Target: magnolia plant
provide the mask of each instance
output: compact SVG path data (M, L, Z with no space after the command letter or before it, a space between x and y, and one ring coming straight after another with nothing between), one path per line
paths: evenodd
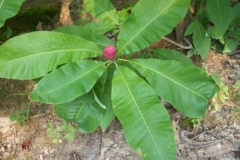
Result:
M176 51L164 49L141 51L171 32L176 25L185 16L191 0L150 0L141 0L131 8L127 8L117 11L108 0L84 0L84 5L87 11L100 21L89 23L83 27L75 26L64 26L52 31L41 31L24 34L10 39L0 46L0 78L27 80L40 78L30 97L34 100L45 103L54 104L54 113L68 122L76 122L81 132L89 133L94 132L100 125L104 132L116 115L122 125L126 139L130 146L145 160L176 160L176 144L169 114L160 100L165 99L186 116L198 119L204 115L209 100L218 89L213 80L209 78L205 71L196 67L187 57ZM115 42L104 36L106 32L111 33L116 38Z

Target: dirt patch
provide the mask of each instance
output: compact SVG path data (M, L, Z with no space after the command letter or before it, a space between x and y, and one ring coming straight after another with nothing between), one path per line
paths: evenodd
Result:
M52 138L49 138L49 132L47 132L49 122L54 128L59 128L63 123L63 121L55 116L53 112L53 106L35 102L31 103L29 113L30 117L26 122L23 127L17 122L10 121L9 117L14 111L20 112L21 109L28 109L29 101L28 97L29 93L34 86L34 82L30 81L21 81L0 79L1 92L0 103L1 101L0 118L0 160L11 159L23 160L28 159L40 160L38 159L53 160L57 159L62 160L67 160L77 158L84 160L93 159L99 160L124 158L125 159L140 159L138 155L129 147L125 140L120 123L115 119L107 130L108 131L103 132L99 129L95 132L91 134L87 134L76 132L74 140L64 139L65 133L61 132L60 133L59 141L62 143L54 143Z

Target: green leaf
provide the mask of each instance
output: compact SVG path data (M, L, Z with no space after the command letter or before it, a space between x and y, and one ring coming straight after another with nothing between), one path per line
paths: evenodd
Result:
M100 78L103 73L106 69L105 68L105 64L106 63L102 62L87 60L82 60L84 61L70 63L63 66L55 70L46 76L42 79L40 81L35 89L31 95L31 98L37 101L48 103L58 104L65 103L69 102L80 96L85 94L90 91L96 82L98 78Z
M209 18L210 20L208 13L206 9L204 7L204 12L201 14L197 16L197 19L202 25L205 29L209 27ZM203 2L199 2L203 4L200 5L204 5L202 6L206 7L205 4L205 0L201 1Z
M22 116L20 116L20 118L19 116L17 120L22 127L24 126L26 117Z
M223 53L228 53L233 51L237 48L238 44L238 40L232 39L228 39L225 46L224 47Z
M230 1L228 0L207 0L207 9L209 16L211 20L214 24L214 28L220 32L219 36L220 38L223 34L224 35L230 24L232 19L230 18L231 16L231 10Z
M189 35L195 32L196 26L196 21L193 21L187 28L187 29L184 35L185 36Z
M63 33L77 36L94 44L94 45L98 45L102 50L105 46L110 45L114 45L114 44L111 40L106 37L102 35L85 28L77 26L62 26L64 27L60 27L54 30L55 31Z
M174 136L171 125L171 122L168 113L160 101L158 97L151 87L142 79L132 71L125 67L119 66L115 75L113 79L112 85L112 92L113 108L116 115L120 121L123 127L124 133L127 141L134 150L145 160L176 160L176 146Z
M194 55L196 50L195 49L191 49L193 50L189 50L187 53L187 56L190 57Z
M16 121L18 117L18 115L15 109L11 115L10 115L9 119L12 121Z
M233 7L231 11L232 11L232 17L231 15L232 20L230 25L229 28L231 27L235 27L234 26L239 24L240 22L240 3L239 3Z
M154 55L155 55L162 60L173 60L186 64L193 66L195 66L195 64L187 57L181 53L174 50L167 49L161 48L163 49L157 49L153 50Z
M84 0L84 4L85 8L92 16L96 18L102 22L111 24L112 25L119 25L119 18L116 10L112 4L109 0Z
M11 37L12 33L12 29L9 27L6 28L8 29L4 32L3 33L1 37L4 38L5 36L7 40L8 39Z
M58 131L66 131L68 126L67 122L65 120L64 122L58 129Z
M0 29L4 24L5 20L7 20L7 19L12 17L17 14L18 10L19 12L20 7L25 0L0 0L0 16L1 14L0 19Z
M64 137L65 139L69 139L73 141L75 136L75 133L73 132L69 132L71 133L67 133Z
M0 77L4 78L13 79L22 79L20 80L29 79L33 79L41 77L46 75L50 71L54 70L57 66L66 63L76 61L89 57L94 57L102 54L102 51L95 45L76 36L60 33L54 32L40 31L38 32L34 32L15 37L9 40L0 46Z
M67 130L70 132L75 132L76 129L71 125L68 125Z
M112 79L114 75L114 70L115 72L116 66L114 65L110 65L107 71L107 76L106 83L104 85L104 91L100 98L101 101L106 107L105 111L104 109L104 114L102 119L100 123L103 131L107 128L115 117L115 115L112 108L111 89L112 91Z
M199 16L204 12L204 9L205 5L204 7L205 0L201 1L200 1L198 5L199 7L197 10L197 11L196 15Z
M21 116L25 117L26 118L27 118L29 110L25 109L21 109Z
M209 37L213 38L214 39L221 39L223 35L222 34L217 28L218 27L212 26L214 27L209 27L207 32Z
M211 41L211 49L212 49L217 52L220 53L223 51L224 47L222 44L216 41Z
M151 0L151 4L148 0L141 0L134 6L129 17L125 21L122 27L118 37L117 47L118 53L123 54L128 54L142 49L149 46L153 42L157 41L172 31L172 30L177 24L185 15L188 9L191 0Z
M205 113L208 103L208 99L212 97L218 89L216 85L213 80L208 77L205 72L195 67L187 65L175 61L161 60L151 59L145 60L138 59L134 60L129 60L129 63L133 66L144 76L155 91L158 95L169 102L177 109L187 116L194 118L198 118L202 117Z
M56 136L52 133L48 133L48 137L50 138L54 138Z
M210 50L211 45L211 41L210 41L209 37L206 36L206 31L204 27L197 21L196 22L195 27L195 32L193 34L193 42L194 46L198 53L200 55L202 59L206 59L207 56Z
M240 41L240 29L236 29L238 30L229 31L227 34L227 35L232 37Z
M115 26L107 23L101 22L92 22L87 24L82 28L85 28L91 30L100 34L103 34L115 28Z
M131 8L129 7L125 8L123 8L123 9L117 12L119 16L119 19L121 26L128 17L129 15L129 13L131 10Z
M103 113L103 110L93 99L91 91L90 93L84 95L78 98L71 102L63 104L55 105L54 107L54 111L58 117L62 118L66 121L69 122L73 122L77 123L80 131L86 133L90 133L94 132L97 128L102 117Z

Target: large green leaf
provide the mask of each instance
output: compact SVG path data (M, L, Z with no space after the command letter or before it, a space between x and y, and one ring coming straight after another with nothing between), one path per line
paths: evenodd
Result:
M20 8L20 7L25 0L0 0L0 29L4 24L5 20L16 15Z
M102 51L95 45L76 36L60 33L55 32L39 31L15 37L9 40L0 46L0 77L4 78L21 79L32 79L44 76L50 71L54 69L59 65L66 63L83 59L89 57L94 57L102 54Z
M197 118L202 117L205 113L206 108L208 104L208 99L212 97L216 92L218 88L217 87L213 80L207 77L206 73L199 69L195 67L187 65L175 61L161 60L151 59L145 60L138 59L134 60L129 60L129 63L137 69L147 80L159 96L168 101L176 108L187 116L190 117Z
M90 91L90 92L78 98L71 102L63 104L55 105L54 107L54 111L58 117L62 118L66 121L70 122L74 122L78 124L78 129L82 132L87 133L91 133L95 131L96 130L103 115L103 110L94 100L94 96L92 91Z
M140 0L133 8L129 17L125 21L122 27L118 37L117 47L118 53L123 54L123 53L128 54L142 49L149 46L153 42L157 41L167 34L171 32L172 30L182 18L183 18L187 11L191 0L150 0L152 1L146 0Z
M102 49L106 46L109 45L113 45L114 47L114 43L109 39L103 35L97 33L85 28L77 26L62 26L64 27L60 27L54 30L55 31L67 34L78 36L88 41L94 43L92 44L97 45Z
M116 10L112 4L109 0L84 0L84 5L86 10L93 16L102 22L108 23L114 25L119 25L119 18Z
M63 66L55 70L46 76L41 80L40 81L35 89L31 95L31 98L37 101L48 103L58 104L65 103L69 102L80 96L89 92L96 82L101 76L106 69L105 68L105 64L106 63L102 62L87 60L82 60L84 61L70 63Z
M224 35L230 24L232 20L232 18L230 2L229 0L207 0L207 11L209 16L211 20L214 24L214 26L213 30L217 30L214 32L219 33L217 37L216 35L216 38L220 38L223 34Z
M148 160L175 160L176 156L176 149L174 135L172 130L171 123L169 116L166 110L160 101L158 97L151 87L142 79L132 71L125 67L119 66L113 79L112 86L112 91L113 109L116 115L120 121L123 127L124 133L127 141L130 145L143 159Z

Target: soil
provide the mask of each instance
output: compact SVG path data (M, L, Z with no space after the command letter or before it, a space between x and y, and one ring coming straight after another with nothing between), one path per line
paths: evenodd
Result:
M31 81L24 81L0 79L0 160L140 160L140 156L131 149L125 140L121 125L117 119L113 121L106 131L102 132L100 128L91 134L87 134L76 131L73 140L63 138L67 134L59 130L59 137L50 137L50 125L56 130L60 128L64 123L62 119L58 118L53 111L53 106L35 102L29 99L29 95L34 88L35 82ZM235 108L240 105L239 95L236 95L233 86L240 78L240 57L239 53L228 56L217 53L211 50L206 60L201 60L198 56L194 56L193 61L198 66L203 66L209 74L217 72L225 85L229 87L229 94L226 101L223 103L217 100L218 105L218 109L213 108L213 101L211 101L206 114L199 122L195 121L194 126L190 119L173 109L167 102L166 107L171 117L177 145L177 160L193 160L197 159L206 160L233 160L240 159L240 112ZM25 121L25 123L22 127L17 121L12 121L8 118L16 111L20 117L22 109L29 110L28 117ZM169 42L162 40L153 44L152 47L175 48ZM115 0L114 3L118 9L124 7L129 1L121 1ZM50 27L54 28L55 19L53 15L51 23L46 21L41 27L45 28ZM35 5L35 1L27 0L23 7ZM52 3L52 5L59 7L59 3ZM34 23L34 28L37 27L38 23ZM71 123L67 125L76 126ZM28 29L23 31L29 31ZM169 36L174 39L171 35Z

